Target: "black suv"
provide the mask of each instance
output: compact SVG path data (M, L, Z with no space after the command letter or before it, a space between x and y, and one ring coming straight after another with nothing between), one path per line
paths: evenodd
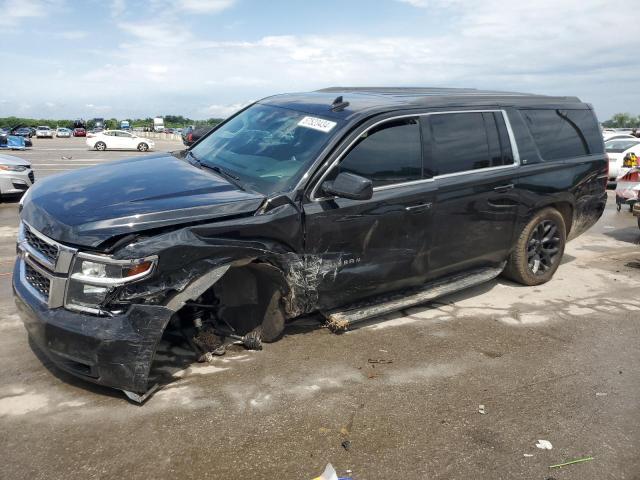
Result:
M17 259L13 279L17 306L32 339L63 369L91 381L124 390L130 398L141 400L150 388L149 373L159 339L183 335L202 357L212 353L228 338L240 339L253 349L282 335L286 320L318 311L333 329L342 330L359 321L483 282L502 274L526 286L548 282L561 262L566 240L581 234L598 220L605 207L608 164L593 108L574 97L554 97L460 89L379 89L333 88L315 92L274 96L256 102L225 121L189 150L136 158L49 177L30 189L23 199Z

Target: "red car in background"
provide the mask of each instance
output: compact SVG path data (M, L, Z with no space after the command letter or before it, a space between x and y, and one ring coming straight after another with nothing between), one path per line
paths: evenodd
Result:
M86 137L86 130L83 128L74 128L73 132L73 136L76 137Z

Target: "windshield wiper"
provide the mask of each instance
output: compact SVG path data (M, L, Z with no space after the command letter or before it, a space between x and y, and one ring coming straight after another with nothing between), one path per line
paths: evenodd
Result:
M244 190L244 187L239 177L224 169L216 165L211 165L203 162L190 151L187 152L201 168L206 168L213 171L218 174L229 179L231 179L233 184L240 188Z
M200 165L211 170L215 172L238 182L240 181L240 178L216 165L210 165L202 163L200 163Z

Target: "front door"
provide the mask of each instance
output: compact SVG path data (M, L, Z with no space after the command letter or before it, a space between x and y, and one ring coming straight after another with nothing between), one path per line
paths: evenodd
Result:
M374 188L373 198L360 201L325 196L320 188L315 188L310 200L305 203L305 247L307 275L319 301L319 308L326 309L381 293L421 283L425 278L428 265L433 204L435 197L434 183L423 176L419 121L416 117L385 121L365 130L345 153L323 181L331 180L341 172L350 172L372 180Z
M514 158L512 142L507 131L504 114L500 111L441 113L428 115L423 125L426 161L434 171L437 193L434 209L434 229L429 276L434 277L478 267L496 265L505 260L512 244L519 200L516 187L518 170Z

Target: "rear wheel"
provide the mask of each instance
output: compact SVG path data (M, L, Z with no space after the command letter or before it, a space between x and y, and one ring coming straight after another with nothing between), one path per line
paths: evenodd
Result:
M537 213L526 226L518 238L514 249L508 260L504 273L506 277L524 285L530 286L545 283L550 280L560 264L565 247L566 237L566 229L563 217L558 211L552 208L547 208Z
M149 148L147 144L143 142L139 144L138 144L137 148L140 152L144 152L148 150Z
M97 142L95 145L95 149L99 151L103 151L106 150L107 145L103 142Z

